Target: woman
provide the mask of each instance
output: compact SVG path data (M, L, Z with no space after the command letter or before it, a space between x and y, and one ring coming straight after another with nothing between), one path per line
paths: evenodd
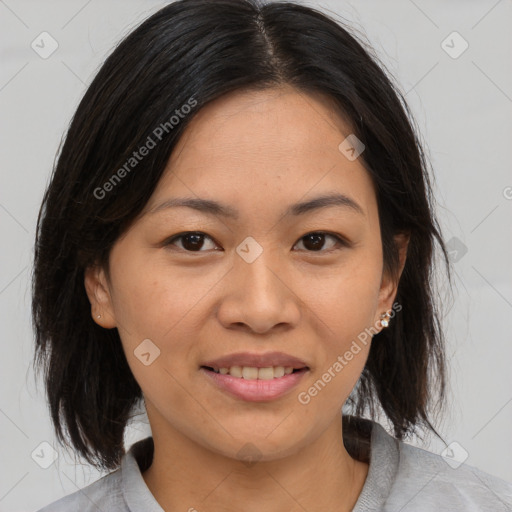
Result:
M291 3L260 4L250 0L181 0L162 9L133 31L105 62L80 103L63 146L38 219L33 288L33 312L37 343L36 366L45 369L46 389L57 437L98 468L115 471L89 486L46 507L42 511L79 510L161 511L292 510L506 510L512 503L511 486L470 466L449 464L441 457L404 443L405 437L424 428L437 434L431 420L441 412L445 391L443 336L433 298L432 268L436 242L449 270L446 252L434 213L426 161L403 98L368 51L345 28L316 10ZM124 451L123 434L134 409L143 400L153 435ZM375 419L380 407L393 427L393 437Z

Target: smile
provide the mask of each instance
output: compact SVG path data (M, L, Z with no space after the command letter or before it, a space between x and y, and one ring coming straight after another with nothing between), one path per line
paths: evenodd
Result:
M309 369L305 367L301 369L297 369L281 367L267 367L263 368L234 366L229 368L221 368L216 371L213 368L202 366L200 370L215 388L231 396L247 401L259 402L275 400L287 394L297 386Z

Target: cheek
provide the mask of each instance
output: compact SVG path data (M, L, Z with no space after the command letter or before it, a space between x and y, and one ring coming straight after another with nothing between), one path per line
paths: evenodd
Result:
M201 286L192 287L177 275L166 272L159 268L146 266L143 272L136 274L132 273L130 279L124 279L117 287L116 319L121 318L122 326L119 330L124 352L134 377L139 384L146 398L155 404L165 398L159 406L163 408L168 400L176 410L187 411L191 404L183 390L183 383L189 379L190 368L183 364L187 359L190 348L190 341L194 336L195 315L198 311L197 307L205 293Z
M118 258L117 265L112 271L115 294L113 304L116 319L127 335L135 341L147 338L158 340L164 339L169 332L197 309L201 301L211 290L222 275L218 272L207 272L198 268L173 268L163 254L156 257L126 258Z
M380 287L382 265L374 251L362 251L336 272L317 282L314 289L304 290L313 311L321 319L323 332L321 339L323 355L315 376L321 380L320 384L328 382L325 387L324 398L330 400L337 404L347 397L362 372L369 352L372 335L375 331L370 330L375 324L375 314L378 303L378 295Z
M159 396L164 388L168 395L173 397L173 402L186 409L187 404L180 383L188 381L197 369L182 362L196 359L197 344L193 341L201 338L201 327L205 321L205 303L215 286L227 271L220 269L207 272L202 269L192 268L175 270L165 261L155 261L151 266L147 263L136 273L137 264L118 267L124 271L117 273L115 315L120 324L119 331L124 351L133 374L146 395L150 397Z
M324 322L330 330L332 335L344 339L348 337L355 336L363 329L373 324L375 312L378 302L382 270L382 263L369 251L364 253L360 251L335 271L314 282L314 286L308 279L302 293L304 297L308 297L307 301Z

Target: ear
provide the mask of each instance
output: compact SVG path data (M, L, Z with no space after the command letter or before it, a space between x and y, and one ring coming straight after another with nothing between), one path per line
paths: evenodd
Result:
M91 304L91 314L94 321L99 325L105 328L112 328L116 327L115 317L110 290L104 269L99 266L91 266L85 269L84 278L84 283L87 295Z
M410 233L402 233L395 235L394 240L399 252L399 265L397 279L387 273L384 273L382 278L381 285L379 292L378 308L377 312L378 316L376 320L377 326L380 319L380 315L385 312L392 310L392 306L397 292L399 282L407 257L407 251L410 238Z

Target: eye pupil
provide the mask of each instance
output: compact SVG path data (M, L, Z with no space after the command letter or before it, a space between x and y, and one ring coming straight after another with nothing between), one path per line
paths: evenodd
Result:
M314 250L320 250L324 243L325 236L324 234L312 233L313 234L309 234L304 237L305 241L304 246L309 249ZM313 243L311 244L307 243L308 239Z
M195 233L191 233L182 236L182 244L185 249L190 250L196 250L201 249L204 242L204 235Z

